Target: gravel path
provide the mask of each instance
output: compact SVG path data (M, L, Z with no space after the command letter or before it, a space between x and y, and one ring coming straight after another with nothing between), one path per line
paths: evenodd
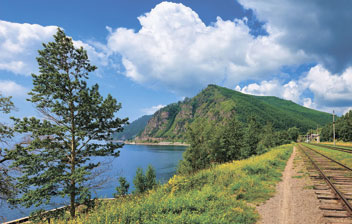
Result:
M257 223L264 224L299 224L307 223L311 224L323 222L322 213L319 209L319 202L311 186L313 185L309 177L305 175L306 171L302 160L300 154L296 148L294 148L293 152L287 163L286 167L283 173L282 181L276 186L276 195L263 204L257 207L257 209L261 217L260 221Z

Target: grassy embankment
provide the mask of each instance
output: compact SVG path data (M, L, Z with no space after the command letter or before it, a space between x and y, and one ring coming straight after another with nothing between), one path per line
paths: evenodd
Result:
M326 148L313 145L309 145L304 143L303 145L305 145L316 150L329 157L347 166L352 168L352 154L349 153Z
M202 170L192 175L183 176L181 175L176 175L165 184L156 189L141 195L131 195L114 201L102 203L94 210L87 214L83 214L79 216L74 220L65 219L57 220L52 223L171 223L254 223L258 220L259 216L255 209L255 205L265 201L273 195L275 190L275 184L279 181L287 161L292 151L292 145L286 145L277 147L262 155L239 161L215 166L209 169Z

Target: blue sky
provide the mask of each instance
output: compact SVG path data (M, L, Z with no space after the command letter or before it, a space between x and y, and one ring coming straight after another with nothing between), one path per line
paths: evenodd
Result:
M42 0L24 1L0 1L0 90L3 95L12 95L18 110L13 116L38 116L33 106L26 101L27 93L32 87L31 73L37 73L36 55L41 43L51 41L57 27L63 28L67 34L73 38L76 46L82 46L86 49L91 60L99 69L90 76L90 83L98 83L103 94L112 94L123 106L118 116L134 120L143 115L152 113L162 106L193 96L209 84L217 84L246 93L258 95L271 95L290 100L310 108L342 114L352 107L352 31L348 26L352 21L350 10L352 2L346 0L335 2L325 0L321 1L267 0L224 0L220 1L206 0L195 0L166 2L160 1L115 0L93 1L46 1Z

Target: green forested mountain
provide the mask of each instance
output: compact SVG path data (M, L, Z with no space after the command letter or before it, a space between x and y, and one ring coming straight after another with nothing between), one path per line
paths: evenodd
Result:
M304 107L293 102L270 96L256 96L245 94L226 88L214 85L210 85L193 98L187 98L183 101L169 105L157 111L149 121L145 128L137 138L141 140L162 140L183 141L186 137L185 135L186 125L201 120L205 122L210 120L219 122L234 115L241 121L246 123L247 119L251 116L255 116L260 123L264 125L270 122L275 130L286 130L291 127L297 127L303 132L313 128L324 125L331 120L331 115L327 113L318 111Z
M131 123L125 126L123 132L121 132L115 133L115 134L114 138L120 140L125 140L132 139L142 132L146 126L149 120L151 119L152 115L144 115Z

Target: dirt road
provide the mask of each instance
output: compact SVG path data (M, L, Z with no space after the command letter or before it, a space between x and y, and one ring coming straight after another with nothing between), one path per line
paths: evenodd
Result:
M319 209L319 202L315 194L313 189L311 189L312 183L308 176L305 175L306 171L302 159L295 147L293 152L287 163L286 167L283 173L282 181L276 186L276 195L263 204L257 207L257 209L261 217L260 221L257 223L266 224L302 224L306 223L313 224L322 222L322 213Z

